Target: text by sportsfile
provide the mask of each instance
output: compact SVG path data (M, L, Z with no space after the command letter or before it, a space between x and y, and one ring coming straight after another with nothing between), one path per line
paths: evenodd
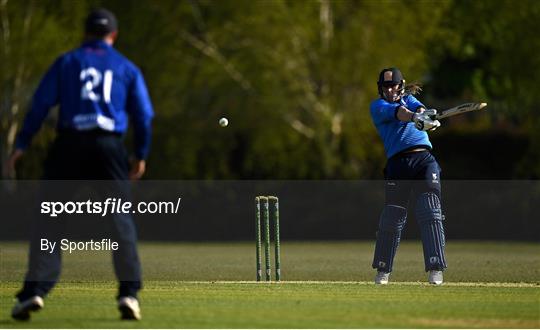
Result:
M119 243L110 239L105 238L100 240L78 241L71 241L65 238L60 240L59 246L62 251L66 251L71 254L76 251L117 251L119 247ZM52 254L55 250L57 246L58 242L42 238L40 241L40 251L46 251Z

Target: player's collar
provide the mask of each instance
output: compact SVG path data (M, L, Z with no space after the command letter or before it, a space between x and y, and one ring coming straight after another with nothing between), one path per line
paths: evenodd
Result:
M108 43L101 39L93 39L91 40L90 40L83 42L82 47L103 48L112 48L112 46L108 44Z

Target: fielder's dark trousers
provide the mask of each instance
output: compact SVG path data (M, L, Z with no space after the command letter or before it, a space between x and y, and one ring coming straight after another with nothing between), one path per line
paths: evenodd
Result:
M59 132L49 151L45 164L43 179L45 187L43 194L50 194L51 186L55 185L56 180L81 180L80 184L102 187L106 185L108 189L102 189L102 193L113 195L101 197L122 198L126 200L130 198L128 182L129 163L122 136L117 134L96 130L86 132L64 131ZM61 270L61 254L59 241L65 234L66 222L70 218L54 220L38 215L31 234L28 270L25 279L23 289L17 294L17 298L22 301L36 295L43 297L52 289L58 280ZM141 288L141 269L136 244L137 239L135 225L132 218L129 214L116 214L105 219L110 240L118 242L118 250L112 251L115 274L120 283L118 297L127 296L137 297L137 293ZM57 246L53 253L41 250L40 242L44 238L58 241ZM73 186L80 183L73 181Z

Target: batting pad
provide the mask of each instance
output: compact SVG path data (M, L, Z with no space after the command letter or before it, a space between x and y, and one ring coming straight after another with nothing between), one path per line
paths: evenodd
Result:
M425 263L425 270L442 270L447 267L444 252L445 240L442 219L441 203L438 195L432 192L427 192L419 195L417 200L416 209L416 217L420 227Z
M374 257L372 267L385 272L391 272L392 270L393 261L399 245L402 229L404 228L406 221L407 211L404 207L393 205L386 205L383 210L380 218Z

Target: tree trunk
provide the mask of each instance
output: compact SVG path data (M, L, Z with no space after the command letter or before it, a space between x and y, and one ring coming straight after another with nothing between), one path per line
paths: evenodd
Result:
M15 58L11 51L11 44L13 39L11 33L9 17L7 13L7 8L8 0L1 0L0 5L0 15L2 30L3 51L2 70L2 77L1 81L5 83L3 90L5 99L2 100L0 107L0 141L1 145L0 150L0 157L3 167L14 147L18 125L18 116L21 106L21 90L26 71L26 51L34 7L34 2L30 1L26 7L21 36L19 43L22 50L21 55ZM14 75L10 75L6 63L10 63L16 67ZM6 176L6 171L2 170L2 177Z

